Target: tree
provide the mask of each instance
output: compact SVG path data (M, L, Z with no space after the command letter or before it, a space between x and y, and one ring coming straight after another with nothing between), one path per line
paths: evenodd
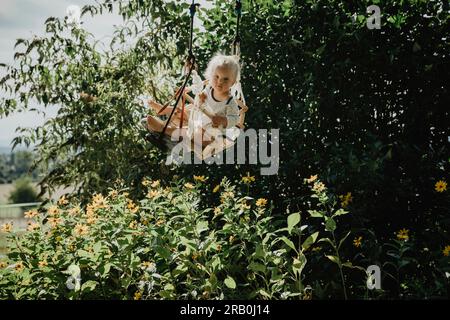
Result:
M27 177L22 177L14 182L14 188L11 192L9 196L9 203L26 203L39 202L40 200L34 187L31 182L31 179Z
M277 205L276 213L284 213L287 206L304 209L305 188L301 178L318 172L325 183L341 194L351 190L359 202L354 215L356 225L370 223L381 232L386 232L386 219L394 228L407 222L421 228L432 212L443 219L448 212L434 205L432 181L448 172L449 98L447 82L449 42L445 40L448 36L449 5L447 1L383 1L381 30L366 27L366 9L373 1L299 0L255 0L245 1L241 28L243 72L242 82L250 109L246 120L250 128L280 128L280 170L277 176L258 177L257 191L272 198ZM29 100L35 99L44 105L60 105L58 116L35 130L24 130L14 143L37 143L37 163L54 167L40 183L44 190L62 185L75 184L88 197L94 192L103 192L117 179L123 179L133 192L140 193L142 176L170 178L173 174L189 176L197 172L207 174L213 182L225 175L238 180L245 171L256 171L250 166L189 166L168 169L162 164L165 156L146 144L137 124L144 111L136 97L147 94L163 101L175 87L186 51L189 26L188 4L158 0L132 0L125 2L105 1L83 7L82 14L98 15L107 10L118 10L126 24L118 28L103 52L87 31L67 23L67 19L50 18L45 22L46 36L17 40L16 66L6 66L6 75L0 82L2 90L13 97L2 99L0 115L5 116L14 111L27 109ZM204 21L204 33L197 30L194 45L201 71L211 55L218 50L226 51L234 37L233 2L213 1L211 9L203 9L197 16Z

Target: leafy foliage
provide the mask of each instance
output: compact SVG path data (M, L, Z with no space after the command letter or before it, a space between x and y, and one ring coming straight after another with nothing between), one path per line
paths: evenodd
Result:
M36 190L32 184L30 179L26 177L22 177L14 182L14 188L11 192L9 196L9 203L28 203L35 202L39 201Z
M161 299L189 298L194 299L253 298L275 298L304 297L304 289L301 285L302 271L307 261L303 253L297 258L291 258L291 252L301 253L293 243L294 237L276 237L285 233L286 220L274 219L270 214L270 209L249 197L239 196L239 191L226 180L221 183L220 203L214 208L202 208L201 192L205 190L205 185L179 182L163 188L159 181L144 181L148 191L147 197L136 202L128 198L129 194L124 190L111 190L107 197L97 194L84 210L74 200L71 204L63 197L56 206L51 204L39 211L28 212L27 216L32 219L26 233L20 237L12 232L8 261L2 261L0 273L0 298L31 299L65 298L78 299L102 298L138 299L142 298Z
M290 253L291 265L296 291L290 285L264 289L264 297L281 297L281 291L304 295L301 274L305 274L318 298L338 296L355 275L341 273L348 265L340 256L355 256L355 262L365 266L376 263L386 267L386 294L397 297L445 295L448 289L445 273L448 268L448 258L442 251L450 241L448 234L450 198L446 189L435 187L438 181L449 181L449 149L448 39L449 1L396 1L254 0L244 2L241 31L243 72L242 83L250 109L246 118L248 128L280 128L280 169L277 176L260 176L252 183L252 194L271 199L273 205L272 218L284 221L293 208L295 212L310 213L306 220L323 222L333 250L326 253L331 264L315 275L303 269L305 260L301 249L286 235L277 238ZM160 101L165 100L177 85L188 38L187 4L158 0L102 1L83 8L83 14L99 15L104 11L116 10L124 17L124 25L116 29L110 43L99 43L85 30L68 25L66 19L50 18L45 24L46 36L17 40L14 66L3 66L6 74L0 80L0 86L7 96L0 102L0 116L6 116L15 110L28 110L31 100L59 110L57 117L38 128L24 128L15 143L37 143L38 163L52 169L42 180L43 191L62 185L77 185L80 203L87 204L94 193L105 193L117 179L122 179L134 199L142 199L146 193L140 182L144 176L170 182L174 176L190 177L194 174L208 175L211 183L219 183L225 175L232 181L239 181L243 171L256 174L258 168L247 165L165 167L163 154L145 143L137 122L145 112L139 98L148 95ZM205 31L197 30L194 43L201 71L214 51L227 51L235 33L232 2L211 1L212 7L199 12ZM314 208L309 189L301 179L318 172L329 193L344 197L339 206L339 200L324 193L317 198L322 207ZM229 270L220 279L228 290L211 292L214 297L229 296L234 284L238 289L245 276ZM374 3L380 4L382 15L381 30L366 28L367 7ZM392 242L392 235L404 227L413 234L406 242ZM339 241L349 237L349 231L356 235L354 248L339 251ZM301 219L293 214L287 222L287 234L294 235ZM200 223L195 240L202 239L206 212L195 211ZM178 286L165 281L160 296L172 297ZM304 248L310 248L314 233L323 230L312 222ZM216 198L203 194L202 200L206 208L212 208ZM344 214L340 209L351 211L338 229L334 218ZM349 296L360 296L365 289L352 287L347 292ZM313 266L320 262L319 255L308 260ZM245 292L257 296L251 284ZM207 285L194 281L197 288ZM388 251L379 248L393 246ZM415 252L416 267L411 252Z

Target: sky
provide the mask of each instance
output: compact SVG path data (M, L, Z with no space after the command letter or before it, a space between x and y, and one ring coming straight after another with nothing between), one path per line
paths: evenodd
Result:
M51 16L63 18L66 14L66 9L71 5L77 5L81 7L87 4L95 4L95 0L0 0L0 63L13 63L14 45L17 38L30 38L34 35L44 35L44 23L47 18ZM17 127L36 127L44 123L45 119L34 112L25 112L11 115L6 118L0 118L0 148L4 148L10 146L12 139L18 135L15 131ZM93 18L89 15L83 16L83 28L94 34L97 40L111 35L114 29L114 25L122 25L122 18L116 14L108 14L110 13ZM51 117L56 114L56 110L46 108L46 117ZM200 0L199 3L206 5L205 0Z

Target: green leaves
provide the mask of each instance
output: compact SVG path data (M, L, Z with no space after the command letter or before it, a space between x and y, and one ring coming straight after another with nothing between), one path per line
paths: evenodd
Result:
M302 246L302 250L305 251L313 244L315 243L319 234L319 232L316 232L311 235L303 242Z
M340 259L336 256L330 255L326 255L327 258L333 262L339 265L341 264Z
M294 243L290 240L284 236L279 239L282 241L292 249L296 251L296 249Z
M227 276L227 277L224 281L224 283L227 287L231 289L235 289L236 288L236 284L233 278L229 276Z
M336 229L336 223L334 219L333 218L325 217L325 229L330 232L334 232Z
M199 221L196 226L196 229L199 234L203 232L208 230L208 222L206 221Z
M299 277L300 277L305 266L307 262L306 256L302 253L301 252L298 258L294 258L292 266L292 269L294 273L295 274Z
M332 218L343 215L345 215L349 212L341 208L342 209L338 209L332 216Z
M308 214L309 213L311 217L317 218L321 218L325 215L319 211L315 210L308 210Z
M90 280L82 284L81 289L81 290L83 293L87 293L95 290L95 289L98 284L98 282L96 281Z
M17 39L15 44L14 49L16 49L16 47L22 44L24 44L27 48L28 46L29 42L28 40L19 38L20 39Z
M300 213L293 213L288 216L287 221L288 226L287 228L290 235L292 233L292 229L300 222Z

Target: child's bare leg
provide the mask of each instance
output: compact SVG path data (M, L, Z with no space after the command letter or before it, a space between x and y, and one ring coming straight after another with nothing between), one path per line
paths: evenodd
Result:
M164 106L152 100L149 100L148 103L150 107L158 113L164 108ZM161 114L162 115L164 115L170 112L173 108L174 107L168 107L167 106Z
M165 121L163 121L157 117L148 116L147 119L147 128L149 131L158 132L162 132L164 128L165 125ZM169 124L167 127L165 131L165 135L169 136L171 139L173 134L175 139L178 139L186 134L187 130L187 128L185 127L179 128L179 123L175 124L177 125ZM175 130L179 130L176 133Z
M165 122L160 119L156 117L148 116L147 119L147 127L149 131L158 132L162 132L164 128L165 124ZM173 132L176 128L172 126L168 125L165 131L165 133L166 135L171 136Z

